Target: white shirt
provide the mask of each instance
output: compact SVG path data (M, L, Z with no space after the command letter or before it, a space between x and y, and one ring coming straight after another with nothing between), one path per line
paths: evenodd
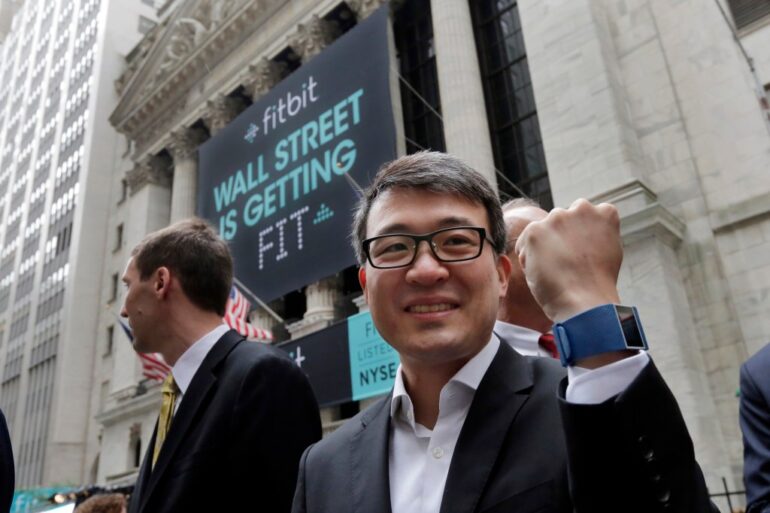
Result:
M178 387L180 392L177 396L174 409L175 414L195 374L203 361L211 349L215 344L230 328L223 323L209 332L190 346L181 356L172 368L171 372Z
M483 349L460 369L440 391L439 414L433 431L415 422L412 402L405 388L400 365L396 376L390 410L391 418L389 452L389 472L391 508L393 513L439 513L447 477L456 443L477 389L499 348L500 341L495 334ZM568 367L568 383L566 398L568 402L583 404L599 403L622 392L637 376L650 360L645 351L636 355L595 370L572 367Z
M539 339L542 333L522 326L512 324L497 320L494 326L494 333L500 337L512 347L517 352L525 356L533 356L550 357L551 355L540 347L539 343Z
M393 513L439 512L444 488L455 446L477 388L496 354L500 344L499 339L493 335L489 343L460 369L440 391L439 414L433 431L415 422L413 404L405 388L400 365L395 380L391 405L391 420L389 454L390 499Z

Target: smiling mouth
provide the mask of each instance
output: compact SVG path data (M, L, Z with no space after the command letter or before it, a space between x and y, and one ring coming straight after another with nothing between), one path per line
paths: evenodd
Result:
M458 306L453 304L445 303L438 303L440 304L420 305L414 305L407 307L407 311L411 313L431 313L447 311L458 308Z

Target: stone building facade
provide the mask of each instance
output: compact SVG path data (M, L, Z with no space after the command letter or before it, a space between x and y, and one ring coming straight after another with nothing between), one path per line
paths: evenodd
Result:
M615 203L621 212L625 254L620 284L623 301L638 305L652 348L651 352L678 399L710 486L717 487L722 477L739 487L741 453L736 394L739 364L769 340L770 317L770 133L765 86L770 82L770 17L761 12L738 28L734 16L737 2L682 0L403 0L390 2L394 111L401 152L430 148L452 152L486 175L505 198L522 193L563 208L579 197ZM121 97L109 121L124 135L132 164L112 174L111 197L124 197L105 221L111 228L121 226L126 244L109 254L100 278L105 285L121 272L130 248L148 232L195 213L197 147L292 72L386 2L379 0L229 0L171 1L160 10L161 23L129 54L125 70L116 83ZM117 485L134 479L142 451L153 430L159 399L159 389L142 381L138 364L128 344L115 344L111 372L104 372L100 408L101 442L89 445L89 459L99 458L98 481ZM362 305L349 268L270 304L288 322L279 326L261 309L253 313L253 322L292 339L322 328ZM348 404L322 412L328 429L362 405ZM100 315L98 332L108 332L116 321L107 314Z

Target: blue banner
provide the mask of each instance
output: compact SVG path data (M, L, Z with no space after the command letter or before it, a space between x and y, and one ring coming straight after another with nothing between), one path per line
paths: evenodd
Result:
M293 73L201 147L199 151L198 215L211 221L230 244L234 259L236 276L262 300L268 301L335 273L356 262L348 241L353 209L358 198L356 186L367 187L380 165L396 157L395 129L390 94L387 32L388 12L384 7L352 29Z

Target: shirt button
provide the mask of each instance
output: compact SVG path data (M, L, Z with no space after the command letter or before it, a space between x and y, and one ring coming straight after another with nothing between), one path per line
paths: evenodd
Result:
M434 458L437 459L441 459L444 454L444 450L440 447L435 447L432 452Z

